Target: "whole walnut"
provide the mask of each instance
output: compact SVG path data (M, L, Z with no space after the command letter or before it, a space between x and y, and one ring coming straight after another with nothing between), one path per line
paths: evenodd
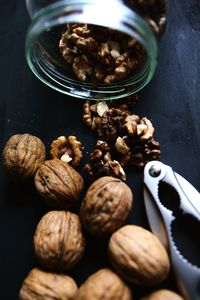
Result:
M166 250L157 237L149 231L139 226L133 225L127 225L114 232L110 238L109 245L109 253L112 264L116 271L126 280L142 286L153 286L163 281L167 277L169 272L170 266L169 258Z
M30 271L28 275L25 279L20 290L19 295L19 300L56 300L73 300L75 295L77 291L77 286L74 280L70 277L66 275L62 274L51 273L37 268L35 268Z
M132 300L132 296L130 288L125 284L119 276L109 269L105 268L101 269L89 277L80 287L76 295L75 299L78 300Z
M75 265L79 262L83 255L85 247L85 239L83 235L80 221L77 215L68 211L51 211L44 215L37 226L34 237L34 247L36 255L41 265L51 270L64 271L72 269Z
M80 217L82 222L84 226L92 235L96 236L100 236L110 234L123 225L131 209L132 205L133 196L131 190L128 185L121 181L120 179L108 176L106 176L98 179L94 182L92 184L89 188L82 203L80 211Z
M67 209L77 202L79 199L80 194L83 188L83 179L81 175L72 167L64 162L58 159L54 159L50 160L46 160L38 170L35 176L35 185L37 190L43 197L46 203L51 206L58 209Z
M181 297L181 296L174 292L166 289L160 289L162 290L158 290L153 292L141 299L142 300L183 300L185 299Z
M45 147L42 141L37 137L26 133L24 134L16 134L10 137L5 146L3 152L3 162L4 166L8 173L10 175L16 180L24 180L33 177L37 170L41 166L45 159L46 154L45 153Z

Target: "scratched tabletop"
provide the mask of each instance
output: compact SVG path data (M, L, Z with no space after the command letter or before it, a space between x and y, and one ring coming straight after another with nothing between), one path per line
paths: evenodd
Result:
M133 109L134 113L151 120L155 128L155 139L161 143L161 160L187 179L200 191L200 4L199 0L178 0L169 2L168 25L165 34L161 41L157 68L155 76L151 82L140 94L140 99ZM48 152L51 141L61 135L76 135L85 147L83 164L88 158L87 153L93 149L95 141L94 134L82 123L82 101L59 93L47 87L32 74L26 63L24 49L26 31L30 22L25 5L25 1L9 0L0 0L0 148L1 154L5 143L11 135L18 133L29 133L40 137L44 142ZM14 186L5 173L1 162L0 170L0 300L16 300L23 280L32 268L38 266L33 247L33 236L37 223L48 209L43 203L33 187ZM88 237L86 252L80 264L70 273L79 285L91 274L100 268L106 266L110 266L106 251L107 241L103 240L94 242L92 238ZM143 194L143 171L128 170L127 178L127 184L132 188L134 196L133 208L126 223L136 224L149 228L145 212ZM172 276L161 286L177 290ZM135 300L139 299L146 291L135 289Z

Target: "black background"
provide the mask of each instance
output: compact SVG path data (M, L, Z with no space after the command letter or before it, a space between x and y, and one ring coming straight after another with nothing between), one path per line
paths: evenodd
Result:
M172 166L174 170L186 178L200 191L200 128L199 124L200 102L200 5L198 0L177 0L169 2L168 23L167 31L161 43L157 70L153 80L140 94L140 100L134 108L134 113L147 117L152 120L156 130L155 137L161 144L163 162ZM81 140L85 147L85 162L88 158L88 152L93 148L95 141L94 135L84 125L82 121L82 101L56 92L43 85L29 70L25 61L24 48L26 30L30 21L25 6L25 1L9 0L1 0L0 5L0 149L1 153L6 140L15 133L29 133L40 137L45 144L48 152L51 141L61 135L75 135ZM1 165L0 172L0 299L11 300L18 299L18 292L24 278L31 269L37 265L32 244L33 235L37 223L47 209L33 188L21 186L16 187L10 182ZM106 266L108 262L106 251L106 241L93 241L89 238L85 257L79 266L74 270L72 274L79 284L90 274L102 266ZM127 222L147 226L142 193L142 173L131 170L128 174L127 182L132 188L134 195L134 206ZM164 285L174 288L173 282L169 280ZM82 174L82 165L79 170Z

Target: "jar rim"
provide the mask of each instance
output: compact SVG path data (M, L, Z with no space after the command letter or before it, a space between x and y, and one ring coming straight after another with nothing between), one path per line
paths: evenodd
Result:
M121 82L116 82L106 86L93 89L93 94L101 92L107 95L100 98L103 100L117 99L136 93L149 83L153 76L156 68L157 63L158 45L156 36L146 21L145 21L135 12L122 4L123 3L116 2L118 6L116 11L120 15L112 18L112 22L106 18L102 18L103 11L98 10L99 19L91 14L92 10L97 8L93 0L64 0L49 5L41 9L33 15L33 19L27 31L25 51L26 59L30 68L35 75L48 86L68 95L86 99L94 97L89 95L88 94L89 89L92 88L91 84L81 82L76 83L83 86L82 92L76 93L76 85L73 90L71 81L68 88L58 77L52 75L45 66L42 66L37 60L37 55L34 51L34 44L40 34L51 28L61 25L65 25L69 23L84 23L108 27L123 32L136 39L144 48L146 50L148 63L145 69L133 79L128 79ZM99 7L104 8L102 1ZM95 95L93 100L97 100ZM123 85L120 89L120 83ZM115 92L113 95L113 88ZM136 84L140 81L140 84Z

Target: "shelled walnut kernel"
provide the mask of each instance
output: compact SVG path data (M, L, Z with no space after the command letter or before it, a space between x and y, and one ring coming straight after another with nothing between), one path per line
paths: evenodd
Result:
M102 176L113 176L121 179L126 180L126 175L124 169L129 165L141 169L150 161L155 160L160 160L160 143L154 140L154 132L155 130L151 121L145 117L140 118L138 115L133 114L128 110L128 106L112 107L116 103L105 103L100 101L92 104L88 101L86 101L83 107L83 120L86 125L96 132L97 138L99 139L96 144L96 148L90 153L89 161L85 164L84 169L88 175L90 180L92 181ZM102 114L98 113L98 106L103 107ZM113 171L112 163L110 162L114 162L114 169L119 171Z
M60 300L73 300L78 288L74 280L69 276L62 274L58 274L49 272L36 268L35 268L30 271L28 275L25 279L20 290L19 295L19 300L55 300L53 299Z
M38 224L35 232L34 239L34 247L36 255L41 265L45 267L50 270L65 271L71 270L75 267L82 257L84 252L85 246L85 239L83 235L80 221L78 215L75 214L68 211L50 211L44 215Z
M55 140L53 140L50 146L50 154L53 159L56 158L60 159L65 162L70 164L74 168L78 167L83 156L82 149L83 147L80 141L79 142L75 136L67 136L69 137L64 136L60 136Z
M138 41L125 34L110 28L107 28L90 24L80 24L68 24L66 30L62 34L59 44L60 51L66 63L71 65L75 76L81 81L89 81L96 85L103 83L107 85L111 83L125 78L134 70L139 67L141 60L145 59L146 53L144 49Z
M85 101L83 105L83 122L89 127L93 130L97 131L101 124L101 120L103 113L110 109L111 108L116 108L127 113L128 114L126 115L131 114L131 109L135 106L139 99L139 98L138 94L134 94L134 95L120 99L121 100L110 100L106 102L104 101L95 101L97 102L91 101Z
M155 34L160 36L164 33L166 26L167 21L166 16L166 1L164 0L122 0L131 8L132 8L140 13L148 23L150 27L151 27Z
M84 170L87 175L89 180L93 181L98 178L104 176L111 176L119 178L123 180L126 180L126 175L124 170L120 163L116 160L113 159L111 155L111 149L108 144L104 141L98 140L96 144L96 148L90 153L90 157L89 162L85 164L84 169Z
M62 32L59 44L60 51L65 62L71 66L75 75L78 80L91 82L94 85L101 83L108 85L120 80L127 78L129 74L139 68L141 64L146 58L146 52L143 46L134 38L122 32L110 28L89 24L82 24L75 23L71 24L67 24ZM132 0L123 0L124 4L142 17L159 38L164 32L166 25L166 5L165 0L154 0L150 1Z

